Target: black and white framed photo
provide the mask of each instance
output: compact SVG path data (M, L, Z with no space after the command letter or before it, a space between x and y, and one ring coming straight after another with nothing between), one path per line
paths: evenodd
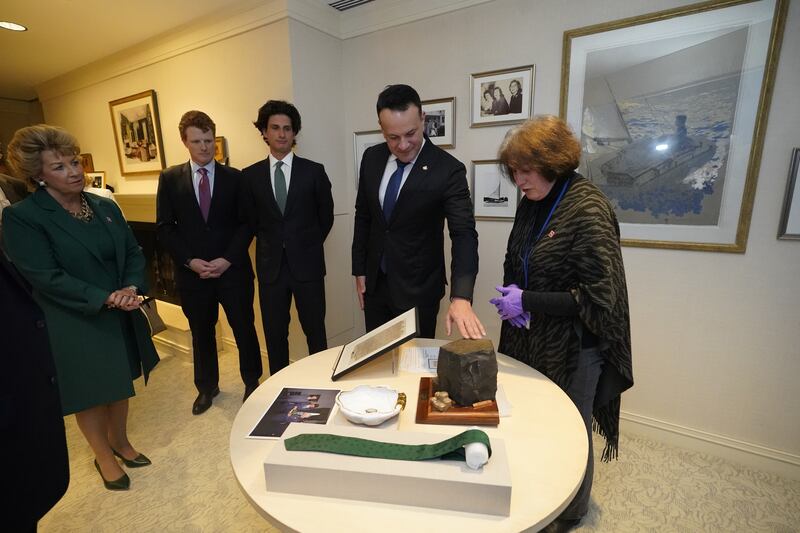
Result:
M362 366L368 362L417 336L418 328L418 322L416 308L413 308L349 343L343 346L334 366L331 380L335 381L346 374Z
M532 113L533 92L535 69L534 65L479 73L471 75L470 127L505 125L519 123L531 117Z
M425 114L424 125L425 133L434 144L442 148L455 148L455 97L446 98L422 101L422 110Z
M743 253L746 247L764 137L788 3L784 0L706 2L566 31L564 37L560 114L579 136L582 145L581 172L610 198L619 220L623 246Z
M784 204L778 234L778 239L791 240L800 240L800 188L796 185L800 180L798 176L800 173L800 148L794 148L792 152Z
M504 175L498 160L474 160L472 164L472 193L475 218L479 220L513 220L515 216L520 197L520 192L513 182Z
M361 160L365 151L370 147L381 143L385 141L381 130L371 130L369 131L358 131L353 133L354 163L356 189L358 186Z

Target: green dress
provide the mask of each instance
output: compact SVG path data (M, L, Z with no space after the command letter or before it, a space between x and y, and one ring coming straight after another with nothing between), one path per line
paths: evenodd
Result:
M131 397L135 394L132 380L144 374L145 380L158 361L146 320L140 310L129 312L107 308L104 303L110 292L132 284L145 291L144 259L139 246L118 207L112 201L89 194L85 195L94 215L89 223L74 219L44 190L40 189L28 198L4 210L4 246L14 264L32 285L34 297L45 312L48 334L55 359L64 415Z

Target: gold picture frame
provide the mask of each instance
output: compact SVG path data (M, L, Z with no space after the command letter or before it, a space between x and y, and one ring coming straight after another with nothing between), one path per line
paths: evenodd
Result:
M157 173L165 168L165 161L158 110L155 91L150 90L108 102L110 110L121 175L126 176L152 174Z
M564 32L560 112L580 138L583 150L580 172L603 189L614 205L620 222L623 245L641 247L741 253L745 252L766 126L786 18L787 0L717 0L571 30Z

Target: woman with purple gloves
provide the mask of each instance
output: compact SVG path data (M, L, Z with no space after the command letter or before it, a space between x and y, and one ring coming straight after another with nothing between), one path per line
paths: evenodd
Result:
M581 155L580 144L564 121L554 116L537 116L509 132L500 148L499 157L503 168L523 194L509 238L504 264L504 283L497 288L501 295L491 300L503 321L498 351L520 360L541 372L563 389L576 405L585 423L589 442L589 453L584 481L572 502L544 531L554 532L567 531L577 526L587 511L593 476L592 417L599 433L607 441L601 457L605 462L617 456L621 393L633 385L627 292L616 215L608 200L598 188L575 171Z

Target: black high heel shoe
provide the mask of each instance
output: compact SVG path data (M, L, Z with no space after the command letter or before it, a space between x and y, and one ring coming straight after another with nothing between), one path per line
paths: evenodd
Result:
M135 468L147 466L153 463L143 454L138 454L137 457L131 460L125 458L118 452L112 448L112 452L116 457L120 458L125 465L130 468Z
M100 475L106 489L109 490L116 491L129 490L130 486L130 477L126 474L116 480L110 481L106 480L103 476L102 472L96 459L95 459L94 463L95 467Z

